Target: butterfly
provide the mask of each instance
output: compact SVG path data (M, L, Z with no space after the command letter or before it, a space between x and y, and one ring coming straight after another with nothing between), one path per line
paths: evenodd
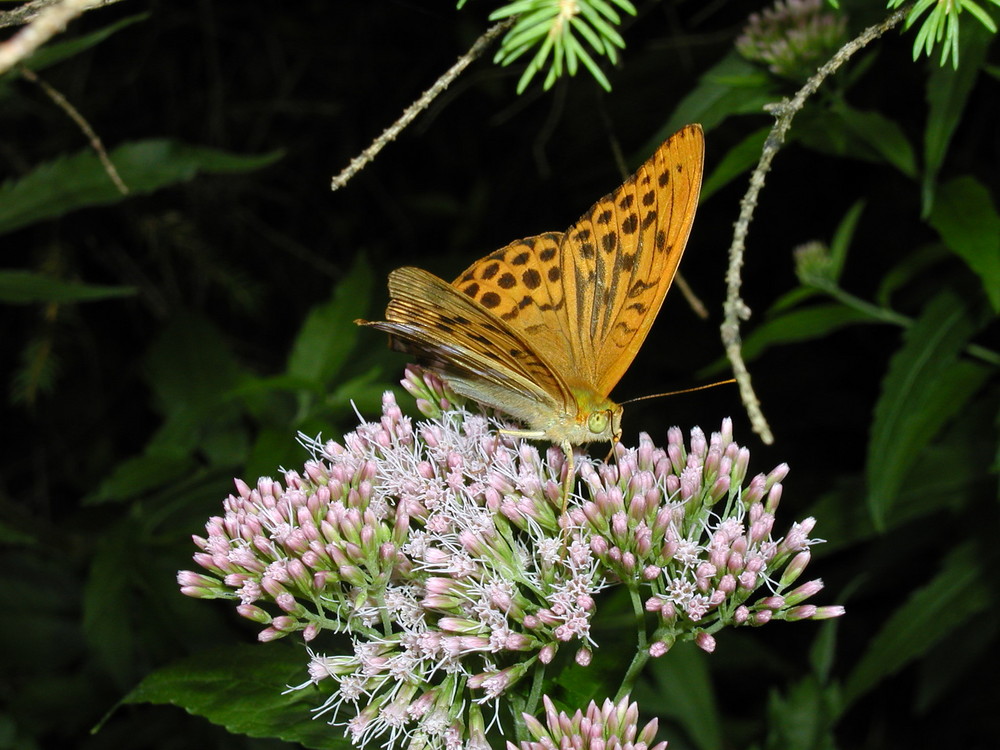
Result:
M573 446L598 441L619 442L623 408L608 396L628 368L643 343L669 289L688 239L697 205L703 173L704 139L701 125L687 125L667 139L644 164L615 191L599 200L569 229L517 240L476 262L450 284L427 271L408 266L390 272L388 283L390 298L384 321L356 323L387 332L393 349L413 354L442 376L454 392L509 415L527 426L522 430L503 430L508 435L553 441L562 447L568 458L567 482L572 481Z

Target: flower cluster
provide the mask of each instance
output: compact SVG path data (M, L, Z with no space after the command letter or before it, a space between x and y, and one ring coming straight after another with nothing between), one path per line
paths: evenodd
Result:
M846 17L823 8L825 0L777 0L774 6L765 10L760 14L751 14L746 27L736 41L737 51L749 60L766 64L771 71L777 75L797 81L804 81L846 41Z
M529 732L534 737L534 741L524 741L518 744L507 743L508 750L548 750L552 748L579 748L583 750L621 750L625 748L661 750L667 747L667 742L652 744L656 734L658 722L655 718L638 731L638 708L634 702L630 704L627 694L617 705L607 699L601 709L594 702L590 703L585 714L578 710L571 718L564 712L557 712L549 697L543 697L546 721L545 726L533 716L525 714L524 718Z
M210 518L194 559L208 574L183 571L177 576L183 593L195 597L233 599L240 614L263 625L258 637L264 642L299 632L312 646L322 631L347 632L353 640L353 654L327 655L310 650L309 684L330 685L329 698L317 711L336 720L346 707L345 725L356 745L371 741L431 748L488 748L482 710L512 690L528 692L520 682L564 652L585 666L597 645L590 632L602 589L619 584L628 587L652 633L642 657L663 655L677 640L691 640L711 652L715 632L727 625L762 625L773 619L818 619L839 615L843 609L802 604L822 587L818 580L788 590L808 563L812 519L796 525L780 540L771 534L786 466L754 477L744 486L750 454L733 441L730 421L707 439L696 427L686 447L679 429L671 428L665 450L643 435L637 448L618 446L612 464L578 457L580 483L562 514L566 456L555 447L542 456L534 446L501 433L496 422L465 410L436 375L412 367L403 382L428 420L413 424L387 392L380 422L362 425L339 442L301 439L314 455L301 472L287 471L282 482L262 477L253 488L238 479L221 517ZM635 714L623 704L603 708L603 726L624 744L631 741L623 716ZM649 743L655 728L642 730L642 742ZM561 732L580 722L560 719ZM547 704L551 733L554 710Z

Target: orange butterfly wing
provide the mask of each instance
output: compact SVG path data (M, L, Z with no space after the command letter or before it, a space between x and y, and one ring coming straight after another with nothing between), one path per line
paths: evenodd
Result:
M566 314L579 323L569 329L573 350L591 353L583 363L591 368L583 374L597 393L607 395L625 373L645 339L669 289L688 240L699 197L704 159L704 137L700 125L690 125L673 134L621 187L596 203L567 233L561 260L566 298Z
M619 189L601 199L566 233L549 233L516 241L473 264L452 284L502 320L546 358L568 385L607 396L635 358L672 282L691 229L700 189L704 155L704 138L700 125L689 125L671 136Z

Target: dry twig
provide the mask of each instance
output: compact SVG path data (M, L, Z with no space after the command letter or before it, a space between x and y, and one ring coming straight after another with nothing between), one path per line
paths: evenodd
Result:
M72 119L84 133L97 155L110 179L118 190L124 195L129 194L129 189L120 176L106 151L100 138L79 111L57 90L41 78L33 71L19 64L17 70L24 78L40 87L44 93Z

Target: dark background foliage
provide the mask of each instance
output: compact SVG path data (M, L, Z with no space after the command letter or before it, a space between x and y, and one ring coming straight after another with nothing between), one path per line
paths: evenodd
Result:
M406 262L452 278L472 261L515 238L563 228L621 180L616 149L633 168L686 116L706 122L709 175L727 154L772 121L759 108L796 88L742 62L739 76L703 77L728 55L754 3L647 2L624 25L626 48L606 94L585 74L515 96L519 68L501 69L481 58L346 188L331 194L329 181L485 30L491 3L413 2L188 3L128 1L79 18L50 48L26 63L76 106L121 163L134 195L115 197L79 130L38 87L13 71L0 81L0 238L5 448L0 465L0 585L7 607L1 624L0 747L265 747L285 744L222 731L295 738L312 747L336 745L339 734L275 692L303 680L301 647L283 643L244 648L239 681L214 649L255 641L255 630L222 604L187 600L176 591L175 570L191 567L191 540L240 476L248 479L303 462L294 433L337 435L357 423L350 400L369 418L405 363L352 318L380 314L386 271ZM801 113L763 191L746 255L744 296L756 315L746 326L753 379L777 439L772 447L755 440L733 387L643 404L626 411L626 443L644 429L660 444L669 424L712 429L731 414L759 472L788 461L783 518L819 517L813 572L826 580L823 602L846 604L849 615L835 623L774 624L758 631L723 632L712 657L677 650L661 660L638 692L645 714L661 713L661 733L677 748L780 747L993 746L997 732L998 685L987 665L997 646L997 292L1000 259L998 67L986 34L963 24L963 68L957 73L910 57L911 36L887 35L828 83ZM749 163L722 168L721 187L702 203L682 271L711 314L702 321L675 290L615 396L620 399L702 383L723 354L719 336L726 253ZM799 284L791 250L807 241L831 242L848 215L858 223L840 234L847 261L832 287L875 305L869 313ZM853 34L885 13L878 3L844 2ZM92 735L104 715L151 673L185 685L169 702L163 684L147 682ZM244 708L252 696L292 723L249 726ZM118 24L120 29L74 54L57 46ZM917 323L907 329L877 316L889 308ZM993 348L992 361L967 353L969 344ZM927 142L949 143L937 163Z

